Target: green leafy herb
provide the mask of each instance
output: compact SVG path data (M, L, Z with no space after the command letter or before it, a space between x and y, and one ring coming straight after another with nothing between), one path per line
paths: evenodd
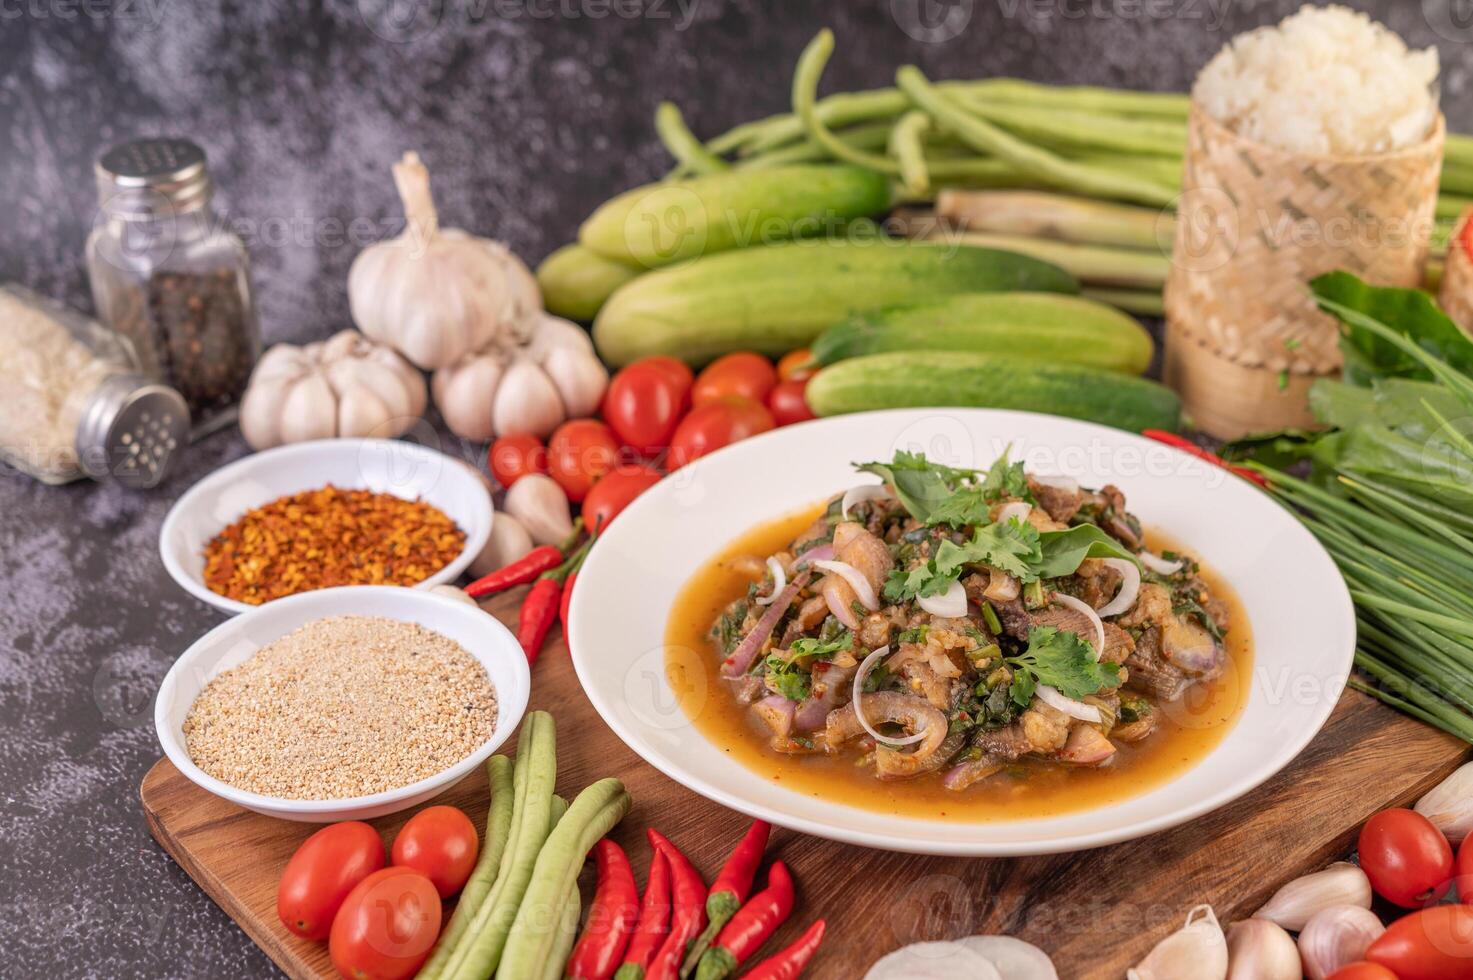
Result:
M1032 567L1043 558L1039 532L1031 525L1012 520L984 525L975 529L972 540L961 546L945 540L936 551L935 563L938 573L952 577L964 564L984 563L1020 577L1030 576Z
M1223 636L1214 619L1201 605L1196 598L1190 595L1179 595L1173 606L1173 611L1176 615L1196 618L1215 640L1221 643Z
M1038 684L1046 684L1058 690L1067 697L1077 700L1119 683L1119 668L1116 664L1096 661L1091 647L1075 633L1048 626L1031 628L1028 648L1018 656L1006 658L1015 670L1010 692L1015 703L1024 708L1032 698Z
M1010 449L1005 451L993 464L988 471L980 487L983 497L990 502L997 502L1006 498L1019 498L1032 502L1034 498L1029 488L1023 462L1012 463L1009 459Z
M1344 376L1351 383L1366 384L1370 378L1398 376L1429 380L1434 376L1425 363L1391 341L1363 325L1362 317L1390 326L1425 351L1465 375L1473 372L1473 342L1439 309L1431 296L1419 289L1372 286L1341 270L1311 280L1311 290L1323 309L1339 318L1343 324L1341 348L1345 359Z
M957 468L929 461L924 455L901 450L889 463L875 462L856 464L858 470L880 475L912 516L925 524L958 527L988 523L990 519L989 505L1009 496L1032 500L1022 462L1012 463L1005 452L984 475L975 470Z
M949 589L956 576L944 576L938 573L934 561L928 561L907 571L894 569L890 572L882 589L882 596L888 602L897 603L915 598L942 595Z
M882 689L890 677L890 672L885 666L880 665L873 668L866 676L862 684L862 690L866 693L874 693Z
M729 655L739 644L742 638L741 627L746 617L749 608L746 601L739 600L729 606L712 629L713 637L717 640L723 655Z
M1042 560L1031 569L1033 579L1056 578L1074 574L1086 558L1120 558L1136 563L1136 557L1115 539L1091 524L1083 524L1061 531L1039 534Z
M839 635L827 640L805 637L795 640L789 648L789 662L800 662L809 663L815 659L829 659L836 653L851 649L853 645L853 633L844 629Z
M772 670L769 662L768 682L770 687L774 688L782 696L794 701L802 701L808 696L811 690L810 677L806 674L792 669Z

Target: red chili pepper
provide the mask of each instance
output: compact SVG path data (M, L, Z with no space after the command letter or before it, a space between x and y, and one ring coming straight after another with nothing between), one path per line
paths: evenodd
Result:
M698 871L675 845L651 827L647 832L651 845L664 853L671 866L673 901L670 931L650 965L646 980L677 980L681 965L689 945L702 931L706 923L704 904L706 886Z
M826 926L825 920L820 919L811 926L796 941L773 956L761 962L745 975L744 980L796 980L813 957L822 941Z
M713 883L705 903L709 923L693 945L681 969L681 975L686 976L695 970L703 954L719 931L737 912L750 893L755 874L765 852L771 828L767 822L756 819L734 849Z
M557 567L564 560L562 552L554 545L544 545L534 549L522 557L468 585L464 591L473 598L480 598L512 587L530 582L543 573Z
M1148 429L1143 431L1142 435L1159 442L1179 449L1212 464L1225 469L1264 488L1268 488L1268 480L1261 474L1248 468L1231 464L1216 454L1204 449L1182 436L1161 430Z
M670 895L671 891L669 859L657 848L653 853L646 887L637 923L622 963L615 974L615 980L643 980L646 971L669 929L671 910Z
M696 973L697 980L719 980L730 975L761 946L791 914L795 899L793 881L784 863L776 860L769 870L766 888L748 901L719 933L712 948L703 954Z
M568 615L572 594L578 571L574 570L565 581L559 610L559 617L564 636L566 642L568 635Z
M603 838L593 847L597 873L597 887L585 928L564 970L564 976L573 980L608 980L613 974L627 945L639 914L639 896L632 869L623 849L607 838Z
M574 574L581 565L595 539L591 538L553 569L542 574L524 599L519 615L517 637L530 663L534 663L540 652L551 625L559 613L565 580Z

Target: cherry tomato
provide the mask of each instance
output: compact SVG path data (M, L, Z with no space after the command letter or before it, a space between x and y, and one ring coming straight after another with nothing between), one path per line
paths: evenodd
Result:
M739 352L723 356L710 364L696 378L692 392L692 405L697 408L728 396L741 396L761 404L778 380L776 372L771 362L760 354L749 352Z
M1360 961L1345 965L1328 976L1325 980L1398 980L1395 974L1385 967L1378 964L1365 961Z
M615 374L605 395L602 412L604 418L622 442L641 453L652 454L662 451L668 446L687 402L689 387L681 388L670 365L644 359L627 366Z
M617 469L606 474L597 481L584 499L581 513L586 529L602 531L634 499L661 479L661 474L647 467L631 466Z
M341 976L350 980L400 980L413 976L427 958L439 934L442 914L441 900L429 878L414 869L390 866L368 876L351 891L333 922L329 942L330 958Z
M1445 837L1426 817L1409 809L1395 808L1376 813L1361 830L1358 847L1361 865L1376 892L1394 904L1407 908L1420 908L1441 898L1449 888L1453 872L1453 853Z
M817 371L817 365L813 365L811 351L807 348L801 348L790 352L782 357L777 364L777 373L780 381L803 381L813 376Z
M807 404L805 395L808 379L781 381L769 392L766 403L776 425L782 426L813 419L815 416Z
M736 396L726 396L716 401L695 407L680 424L671 442L670 469L675 469L725 446L774 428L772 414L761 404L750 399Z
M531 473L547 474L548 470L548 460L547 449L538 438L529 434L513 434L500 437L493 442L489 455L489 465L494 478L503 488L508 488L521 477Z
M391 855L393 865L410 868L420 872L430 879L442 899L454 894L462 888L473 870L479 850L479 839L474 825L462 811L452 806L440 805L427 808L415 814L404 826L394 840Z
M595 480L613 468L617 461L620 447L613 430L602 422L590 419L580 419L563 423L553 434L548 445L549 474L563 488L570 501L577 502L583 500Z
M694 374L688 365L674 357L659 355L654 355L643 358L636 362L659 370L676 386L680 394L680 410L682 414L690 408L690 395L694 380Z
M296 850L283 870L279 883L277 901L278 916L289 931L308 939L320 941L328 937L335 914L354 887L370 875L385 866L385 850L377 831L366 823L354 821L328 825L309 836Z
M1391 924L1385 933L1371 944L1365 958L1392 971L1399 980L1464 980L1473 975L1473 906L1453 904L1432 907L1404 917Z

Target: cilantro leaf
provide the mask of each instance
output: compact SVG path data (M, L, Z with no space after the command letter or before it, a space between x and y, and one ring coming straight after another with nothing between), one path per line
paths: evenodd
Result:
M930 509L927 523L934 525L946 525L957 528L969 525L980 525L990 523L990 506L982 486L966 486L957 490L948 498Z
M775 688L779 694L791 700L800 702L807 697L811 689L810 680L807 674L792 670L774 672L769 670L769 679L771 686Z
M1074 574L1085 559L1111 557L1136 562L1135 555L1093 524L1081 524L1064 531L1044 532L1039 535L1042 554L1041 560L1030 570L1035 579L1056 578Z
M816 638L802 637L794 641L789 648L788 662L794 663L816 659L827 659L836 653L851 649L853 645L853 635L847 628L833 638L826 640Z
M1078 700L1119 682L1119 667L1115 664L1096 660L1092 647L1075 633L1046 626L1032 628L1029 633L1029 646L1024 652L1007 660L1016 669L1011 693L1020 706L1025 705L1038 684L1046 684L1055 688L1067 697Z
M883 598L888 602L896 603L916 598L943 595L957 576L953 574L948 576L938 572L934 561L929 561L906 571L895 569L890 572L882 591Z
M976 528L970 541L963 545L957 545L950 541L943 541L937 551L935 562L938 574L953 575L965 564L985 563L1026 580L1033 578L1032 566L1042 560L1039 532L1030 525L1012 520L989 524Z
M1011 463L1009 459L1010 447L990 467L980 487L983 498L991 503L1010 497L1033 501L1033 496L1028 485L1023 461Z

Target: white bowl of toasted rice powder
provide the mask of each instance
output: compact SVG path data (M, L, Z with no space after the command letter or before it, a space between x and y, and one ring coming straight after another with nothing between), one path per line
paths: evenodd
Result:
M167 757L184 775L209 792L251 810L283 819L312 822L371 818L415 806L441 793L475 770L514 733L526 710L531 678L525 656L512 634L497 620L470 604L416 589L384 586L351 586L309 592L268 603L220 624L187 648L164 678L154 707L157 733Z

